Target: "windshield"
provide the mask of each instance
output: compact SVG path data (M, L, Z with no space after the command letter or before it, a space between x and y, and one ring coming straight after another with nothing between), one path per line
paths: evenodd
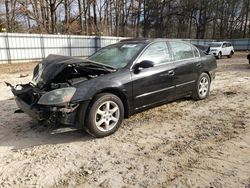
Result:
M212 43L208 45L211 47L221 47L222 43Z
M121 43L117 43L119 44L112 45L102 49L97 52L88 58L90 60L104 64L110 66L117 68L117 69L125 67L129 62L135 58L138 53L142 50L145 45L144 43L136 43L138 44L130 43L132 44L126 43L127 44Z

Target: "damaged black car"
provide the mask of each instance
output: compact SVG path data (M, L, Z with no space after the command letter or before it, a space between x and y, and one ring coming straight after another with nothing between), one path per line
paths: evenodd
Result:
M17 104L21 110L39 121L52 125L56 125L61 124L73 126L85 130L90 134L96 137L102 137L107 136L115 132L121 124L123 119L142 111L183 97L190 96L197 100L201 100L207 98L209 94L211 81L215 78L215 70L217 66L215 58L209 55L207 56L200 50L191 44L182 41L143 39L129 39L106 47L101 49L87 59L78 59L70 57L55 55L50 55L42 62L35 67L33 74L33 78L30 83L13 86L7 83L12 89Z

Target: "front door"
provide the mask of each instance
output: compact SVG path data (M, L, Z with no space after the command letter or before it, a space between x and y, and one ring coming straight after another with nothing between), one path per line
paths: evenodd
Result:
M138 59L136 62L139 63L143 61L150 61L154 62L154 66L149 68L141 69L138 73L138 71L131 70L131 74L133 82L133 95L134 109L137 110L165 101L172 100L175 92L174 77L175 79L174 65L171 60L171 56L166 42L156 42L151 44Z

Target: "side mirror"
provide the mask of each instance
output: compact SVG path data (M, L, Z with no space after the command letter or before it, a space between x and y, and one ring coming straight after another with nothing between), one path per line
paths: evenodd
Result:
M154 63L153 62L148 60L145 60L141 62L136 64L135 65L133 69L138 72L139 71L142 69L144 69L149 68L154 66Z

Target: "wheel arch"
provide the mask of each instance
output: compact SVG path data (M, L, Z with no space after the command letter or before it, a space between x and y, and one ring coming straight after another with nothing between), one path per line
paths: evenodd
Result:
M211 76L209 71L204 71L200 74L205 73L209 76L210 82L212 81L212 76Z
M210 71L203 70L205 71L201 71L199 75L199 79L198 77L196 84L195 85L194 91L193 89L191 96L194 100L201 100L206 98L207 96L205 98L201 98L197 93L198 91L198 85L202 74L206 74L208 77L211 85L211 79L212 81L210 73L208 72ZM210 85L209 88L210 90Z
M129 112L129 106L126 95L120 90L116 88L107 88L103 89L99 91L95 94L93 98L97 95L103 93L110 93L114 95L115 95L120 98L123 104L124 108L124 117L127 118L128 118L130 113Z

